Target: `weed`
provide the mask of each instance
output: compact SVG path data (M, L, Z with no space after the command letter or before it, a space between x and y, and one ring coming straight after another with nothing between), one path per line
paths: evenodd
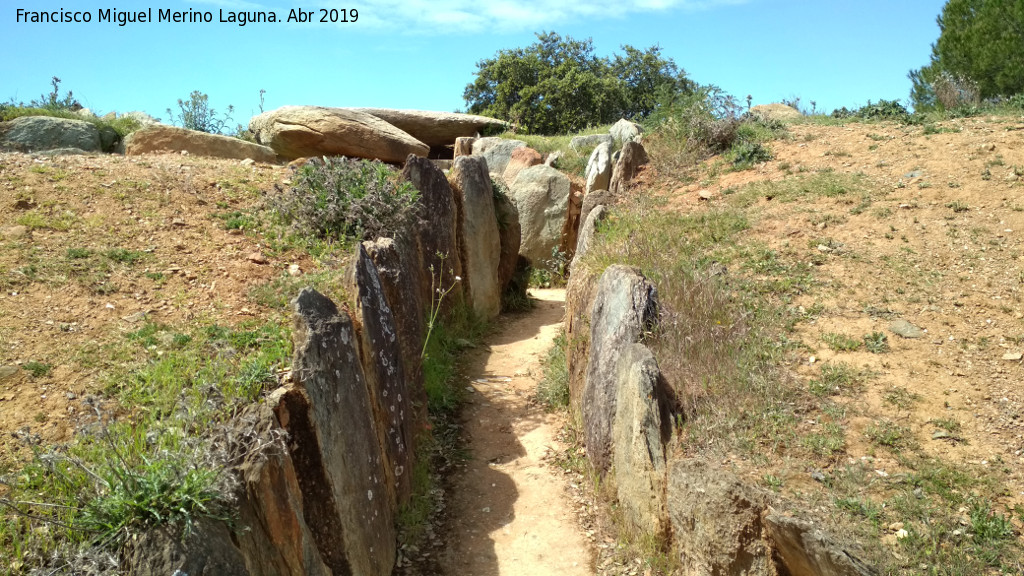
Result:
M809 384L811 392L818 396L847 393L858 390L866 375L861 371L857 370L845 363L826 363L821 366L819 378L811 380Z
M969 205L960 201L953 201L945 204L946 207L952 209L956 213L960 213L969 211L970 209Z
M821 337L822 341L832 350L838 352L849 352L858 350L861 346L862 342L853 338L842 334L828 332L830 333L823 333Z
M563 409L569 405L569 378L566 351L568 344L564 331L556 337L552 346L548 351L542 363L542 378L538 383L537 396L540 402L549 410Z
M805 436L803 440L804 446L817 456L828 458L832 458L839 454L843 453L845 449L845 433L841 426L836 423L827 423L822 426L821 432L812 433Z
M37 361L30 361L23 364L22 368L29 372L29 375L33 378L42 378L47 376L51 373L53 366L50 364Z
M919 394L912 392L905 388L901 387L894 387L884 395L883 399L886 403L895 407L900 410L906 410L910 408L913 403L919 401L921 397Z
M177 115L170 107L166 110L171 124L177 124L187 129L216 134L224 134L224 130L231 124L231 114L234 110L233 106L228 106L226 113L219 118L215 110L209 107L208 95L196 90L191 93L187 101L181 99L177 99L177 105L180 111Z
M868 426L865 432L866 437L875 445L888 448L895 452L915 446L910 431L907 427L900 426L889 420L882 420Z
M887 336L884 332L873 332L863 336L863 342L866 349L872 353L879 354L888 352L890 349Z

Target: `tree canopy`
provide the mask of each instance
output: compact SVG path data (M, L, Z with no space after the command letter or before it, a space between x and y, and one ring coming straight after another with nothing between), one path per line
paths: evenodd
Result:
M933 47L929 64L908 74L913 84L911 97L916 108L923 109L936 107L948 108L1001 96L1010 96L1024 92L1024 3L1020 0L948 0L937 20L941 34Z
M511 122L524 132L546 134L573 132L589 126L613 122L619 118L643 119L658 107L658 102L682 92L691 93L696 86L671 58L664 58L658 45L643 51L628 45L622 47L624 54L608 58L596 57L591 38L580 41L551 32L537 34L538 41L525 48L500 50L495 56L478 62L475 80L466 86L464 96L469 112L495 117Z

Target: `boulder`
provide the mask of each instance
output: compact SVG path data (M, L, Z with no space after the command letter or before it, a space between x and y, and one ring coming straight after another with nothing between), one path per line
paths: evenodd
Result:
M790 120L802 117L802 113L794 107L779 103L755 105L750 110L751 115L758 115L766 119L771 120L783 121Z
M600 144L592 151L587 164L585 172L586 184L585 193L589 195L592 191L599 190L608 190L612 175L612 145L606 142Z
M103 148L100 131L94 124L81 120L41 116L18 117L8 122L0 122L0 150L24 152L33 152L64 148L75 148L88 152L101 152Z
M463 278L469 301L474 311L487 319L495 318L501 310L501 288L497 274L501 251L500 240L493 198L494 194L485 158L473 155L456 158L448 179L459 202L459 241L465 274Z
M395 163L404 162L409 155L426 156L429 152L429 147L405 132L372 115L347 109L307 106L286 106L263 113L250 119L249 128L259 143L269 146L283 159L290 160L302 157L323 156L341 156L374 159Z
M527 257L536 266L552 258L552 252L560 246L562 233L567 216L571 186L569 178L558 170L545 165L541 165L528 168L520 172L510 188L512 198L519 212L519 218L522 229L522 241L519 253Z
M375 420L375 425L384 455L384 471L396 509L406 504L412 494L413 446L413 434L422 424L414 422L414 412L411 407L410 383L407 379L403 358L403 353L394 316L388 303L379 274L364 245L360 243L354 267L357 318L361 324L363 373L365 377Z
M499 175L503 174L511 158L512 153L516 148L525 147L526 143L519 140L512 140L495 137L477 138L473 143L472 154L476 156L481 156L486 159L489 172Z
M580 220L585 223L591 211L597 207L602 205L609 206L615 204L615 195L607 190L595 190L585 195L582 201Z
M639 168L649 162L649 158L643 146L637 142L628 142L623 147L616 160L609 187L609 191L616 196L623 194L639 172Z
M579 230L581 222L580 218L583 198L584 197L583 184L577 180L570 179L570 192L568 205L559 244L559 250L565 258L571 259L575 252L577 245Z
M396 553L395 510L389 500L383 454L374 426L372 404L361 367L356 333L351 319L330 300L311 288L305 288L293 302L296 313L294 333L295 349L293 372L296 384L280 396L274 410L281 425L288 433L288 449L293 461L302 497L305 518L326 567L334 574L364 574L370 576L384 576L391 573Z
M581 227L576 250L572 260L571 269L576 269L576 263L583 258L590 248L595 236L597 224L607 216L609 210L603 205L599 205L589 213L587 219Z
M878 572L871 566L833 540L831 536L816 528L809 522L775 513L770 513L765 516L764 523L774 550L774 556L779 559L790 576L875 576Z
M505 183L513 182L520 172L525 169L534 166L542 164L542 158L539 152L529 147L520 147L513 150L508 163L502 174L503 179Z
M303 498L293 462L283 442L273 437L281 432L279 423L271 408L279 403L286 389L282 388L272 393L266 402L250 405L236 421L232 430L236 438L260 438L262 449L250 452L237 470L242 486L238 509L239 515L235 537L238 545L252 574L264 574L329 576L330 572L324 564L311 531L305 519ZM306 503L306 507L313 507L316 503Z
M419 218L415 229L419 252L422 256L419 271L420 300L425 310L429 308L435 297L434 289L440 286L449 287L456 277L463 277L463 265L457 237L457 207L452 189L444 173L430 161L422 157L409 156L401 176L420 191L419 202ZM463 286L457 286L442 303L442 311L462 300Z
M475 137L460 137L455 140L453 151L453 158L465 155L472 155L473 144L477 138Z
M672 528L673 540L684 574L743 574L749 576L776 576L770 549L764 538L761 516L767 506L767 496L759 490L745 486L729 472L709 465L702 460L680 459L670 464L666 501Z
M500 254L497 272L500 288L503 295L512 280L515 273L518 260L521 241L521 225L519 219L519 212L511 198L505 194L499 194L494 197L495 212L500 240Z
M641 126L625 119L620 119L611 127L609 131L614 140L623 144L636 140L640 137L642 130Z
M645 534L667 535L668 524L665 506L666 462L665 448L671 438L672 426L671 416L665 409L667 405L663 400L665 384L654 356L645 345L638 343L626 348L620 357L617 368L617 406L612 433L614 477L618 500L626 520Z
M277 155L271 148L231 137L164 125L154 124L129 134L125 140L126 155L131 156L152 153L178 153L185 150L191 155L243 160L247 158L264 163L276 163Z
M127 573L140 576L161 576L177 574L187 574L191 576L250 576L244 557L232 541L232 533L226 524L208 519L202 518L196 520L190 532L183 538L180 528L163 526L149 530L134 538L129 539L121 553L127 566Z
M575 422L582 422L582 406L590 348L590 320L600 272L592 267L573 265L566 288L565 325L567 343L566 360L569 378L570 413ZM574 257L574 263L580 261Z
M570 142L570 146L572 150L578 153L584 153L606 142L610 146L614 145L614 140L611 134L593 134L591 135L586 135L573 137Z
M472 137L485 130L503 130L508 126L507 122L488 117L476 115L446 112L373 108L344 108L370 114L396 127L432 148L437 148L453 145L458 137Z
M617 373L619 358L627 348L641 339L644 333L651 329L657 318L657 291L637 269L621 265L611 265L601 274L590 318L590 353L582 399L582 422L586 451L594 468L602 475L611 465L612 430L617 408Z

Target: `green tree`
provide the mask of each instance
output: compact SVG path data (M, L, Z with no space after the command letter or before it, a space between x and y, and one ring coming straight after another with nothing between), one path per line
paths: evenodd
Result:
M503 119L511 122L524 132L546 134L578 131L588 126L612 122L621 117L643 119L657 107L659 93L692 90L694 85L671 59L664 59L658 46L643 51L624 45L625 54L612 59L596 57L591 39L580 41L549 32L537 34L538 41L528 47L498 51L495 57L477 62L476 79L465 88L464 96L469 112Z
M917 109L954 107L982 99L1012 95L1024 92L1024 3L1020 0L948 0L937 20L941 34L933 46L929 65L908 73L912 83L911 99Z

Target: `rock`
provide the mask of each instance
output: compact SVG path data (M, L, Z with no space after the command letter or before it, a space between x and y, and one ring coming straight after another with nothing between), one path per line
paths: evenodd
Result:
M252 166L257 162L252 158L248 157L240 161L239 165L246 167L250 167Z
M671 462L667 492L667 505L673 533L673 541L683 565L682 572L686 574L743 574L747 576L776 576L771 556L771 551L764 538L761 516L767 507L767 497L763 492L743 485L731 473L708 465L702 460L681 459Z
M264 113L250 119L249 128L259 143L270 146L279 156L287 160L313 156L342 156L375 159L396 163L405 161L408 155L427 156L429 147L405 132L372 115L351 110L311 106L286 106Z
M288 275L293 277L297 277L302 275L301 267L297 264L289 264L287 271Z
M100 126L98 128L101 142L101 149L105 152L114 152L118 147L122 145L122 138L114 129L109 126Z
M131 119L137 122L143 126L155 125L160 123L157 119L146 113L141 111L130 111L121 115L121 118Z
M492 173L499 175L503 174L511 158L512 153L516 148L525 147L526 143L519 140L510 140L497 137L487 137L485 138L480 138L474 141L472 151L473 155L484 157L487 162L488 170Z
M127 573L140 576L160 576L187 574L191 576L249 576L250 572L246 567L245 560L238 548L233 544L231 530L223 523L200 517L194 521L191 531L182 539L182 529L170 526L163 526L146 531L136 537L127 539L122 555L127 566Z
M582 422L582 404L589 358L591 325L591 317L600 271L590 267L577 265L581 259L574 257L571 273L566 287L565 312L565 325L567 344L566 360L569 378L570 413L575 422Z
M583 153L596 147L605 142L610 146L614 145L614 139L611 134L593 134L591 135L586 135L573 137L570 142L570 148L577 153Z
M589 195L592 191L599 190L608 190L611 180L613 167L611 161L612 149L612 145L606 142L597 146L590 155L585 172L586 184L585 193Z
M497 273L500 289L503 295L512 280L518 263L522 234L518 210L510 197L505 194L499 194L494 197L494 205L500 241L500 254Z
M704 201L710 201L713 197L713 193L709 190L703 189L698 192L698 199Z
M268 263L268 261L264 255L260 252L254 252L247 255L247 260L251 262L256 264L263 265ZM175 223L178 225L184 225L184 221L179 224Z
M509 161L502 175L505 183L513 182L520 172L527 168L538 165L543 164L541 154L534 149L527 147L520 147L513 150Z
M583 197L580 216L581 222L585 223L591 211L601 205L610 206L615 203L615 196L609 190L595 190L588 193ZM582 227L580 233L582 236Z
M620 119L611 127L609 131L614 140L623 144L637 140L642 132L642 128L637 124L624 119Z
M0 382L10 378L14 376L18 373L19 369L17 366L9 365L0 365Z
M361 368L356 333L349 315L340 312L334 303L311 288L305 288L293 302L296 313L293 371L297 384L281 396L274 412L288 433L288 445L303 498L305 518L325 564L334 574L364 574L370 576L384 576L391 573L396 551L395 510L389 502L383 455L374 426L371 400Z
M506 122L485 116L446 112L369 108L343 108L372 115L396 127L432 148L439 148L453 145L458 137L473 137L482 131L493 130L502 131L508 126Z
M406 505L412 492L413 448L413 433L424 423L414 421L414 412L411 408L410 382L406 378L404 352L394 317L378 272L364 245L360 243L354 267L355 275L356 311L361 324L363 371L370 394L378 432L385 458L385 469L397 508ZM423 316L414 316L412 320L419 321Z
M545 261L552 258L552 252L559 247L563 228L567 217L571 184L569 178L552 167L541 165L522 170L510 187L512 198L519 212L519 218L522 230L522 240L519 253L527 257L538 267Z
M248 454L237 470L242 486L239 500L236 537L238 546L250 566L259 566L262 574L303 575L330 576L330 572L324 564L306 519L306 510L315 510L316 502L304 501L293 461L283 441L273 439L281 432L279 423L270 406L279 405L281 396L288 392L283 388L272 393L267 401L249 406L233 424L233 432L240 438L259 438L264 448Z
M475 137L460 137L455 139L455 143L453 149L453 158L465 155L472 155L473 144L477 138Z
M670 414L664 410L665 403L661 400L666 387L654 356L645 345L638 343L625 348L619 359L617 369L617 406L612 433L614 476L618 499L626 520L645 534L664 535L668 529L665 502L666 463L665 448L671 437L672 423Z
M570 180L570 193L568 197L568 204L562 230L560 235L559 250L564 258L571 259L576 250L580 225L581 221L580 216L584 194L582 185L577 182Z
M276 163L277 154L270 148L236 138L165 125L151 125L129 134L125 140L126 155L133 156L151 153L176 153L186 151L191 155L242 160L247 158L264 163Z
M548 166L557 167L558 162L563 154L561 150L556 150L547 155L544 160L544 164Z
M66 156L71 156L95 154L95 152L91 152L77 148L55 148L33 153L32 154L33 157L43 157Z
M597 224L607 216L609 210L603 205L599 205L590 212L587 219L581 227L578 241L571 268L575 268L577 262L581 260L590 248L595 236Z
M1024 354L1017 352L1010 352L1003 355L1002 359L1006 361L1020 361L1024 358Z
M613 173L609 187L611 193L618 196L625 193L629 185L635 178L639 171L639 168L649 162L649 158L643 146L637 142L629 142L624 145L615 164Z
M438 286L448 287L459 277L464 277L462 260L457 237L457 209L453 191L444 173L425 158L409 156L402 173L402 177L420 191L419 204L419 219L416 225L416 238L421 256L418 268L419 276L420 300L424 309L428 309L435 296L434 288ZM462 301L464 286L458 285L442 303L442 311L447 311L456 303Z
M912 339L920 338L924 336L924 332L918 327L908 321L901 319L897 319L892 322L889 327L891 331L895 334L905 338Z
M644 333L652 328L657 318L657 291L637 269L621 265L612 265L606 269L599 280L590 320L590 356L585 379L582 402L583 429L586 451L595 469L602 474L607 471L611 463L612 428L616 417L617 401L617 370L619 358L628 347L640 340Z
M769 104L764 104L755 106L750 109L750 114L759 115L766 119L771 120L783 121L800 118L803 114L795 108L781 103L773 103Z
M449 181L459 201L459 236L460 252L464 258L463 264L465 289L474 311L487 319L495 318L501 310L501 288L497 275L501 250L491 180L487 170L487 161L479 156L462 156L457 158L449 175Z
M100 152L103 148L100 133L95 125L87 121L43 116L28 116L16 118L8 122L0 122L0 150L24 152L32 152L63 148L75 148L88 152Z
M853 554L833 541L831 537L804 521L774 513L770 513L765 516L764 524L767 529L767 533L773 545L774 553L791 576L876 576L876 570Z
M13 225L11 226L7 226L0 228L0 238L2 238L9 241L22 239L28 235L29 230L26 226L20 225Z

